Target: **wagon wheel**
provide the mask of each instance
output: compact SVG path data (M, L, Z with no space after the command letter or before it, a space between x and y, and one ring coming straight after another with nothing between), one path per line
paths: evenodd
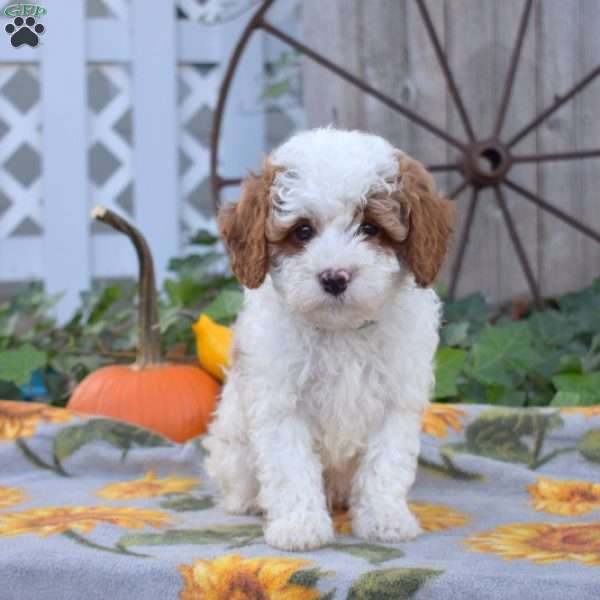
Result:
M555 96L556 100L512 136L502 136L502 130L510 100L523 43L532 12L533 0L525 0L495 122L492 136L481 137L475 132L424 0L416 0L419 12L466 134L466 140L458 139L388 95L383 93L276 27L266 19L266 13L275 0L265 0L250 20L238 41L226 70L217 103L212 130L210 172L214 206L219 206L221 190L225 187L239 185L242 178L224 178L219 175L217 161L224 108L232 80L244 49L254 31L261 29L285 43L409 120L455 148L461 155L455 163L427 165L431 172L458 171L462 176L461 183L447 193L447 197L455 200L469 188L470 195L465 224L451 271L448 295L454 298L478 204L477 199L482 188L491 187L511 239L536 306L542 306L540 291L507 203L505 193L508 189L600 244L600 233L559 209L510 178L510 169L515 164L584 159L600 157L600 149L594 149L556 153L512 154L513 147L542 124L558 109L571 100L600 75L600 64L593 69L565 93Z

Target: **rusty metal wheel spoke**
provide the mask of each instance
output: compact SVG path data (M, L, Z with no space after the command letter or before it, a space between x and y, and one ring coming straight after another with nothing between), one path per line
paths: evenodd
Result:
M219 178L219 181L220 187L224 187L237 186L241 184L243 180L243 178Z
M217 167L219 151L220 136L225 105L233 77L244 49L252 34L268 10L275 0L265 0L252 17L244 29L231 55L220 87L211 130L210 153L210 172L211 188L215 210L219 208L220 198L220 192L223 187L234 185L231 181L238 181L238 179L229 179L220 177Z
M414 123L459 149L464 151L464 143L387 95L376 89L338 65L277 28L267 21L263 21L259 24L265 31L297 50L304 55L337 75L369 95L375 98L396 112L400 113Z
M459 278L462 271L462 266L466 250L468 244L476 210L479 190L475 187L473 187L465 224L458 249L456 257L453 264L448 295L450 299L454 298Z
M505 184L519 195L540 207L542 209L563 221L600 244L600 233L588 227L566 213L545 201L531 192L513 181L506 179Z
M426 168L431 172L442 172L458 170L460 169L460 165L456 163L449 164L441 164L427 165Z
M523 270L526 279L536 306L541 307L542 305L540 293L530 264L523 246L520 239L515 225L509 210L502 190L499 186L495 186L494 189L496 200L502 213L512 242Z
M556 100L552 104L518 132L512 136L508 143L509 149L513 146L529 133L535 129L552 114L557 110L565 103L570 100L594 80L600 73L600 65L591 71L570 89L565 93L561 95L556 95Z
M426 30L434 48L437 59L444 75L449 89L458 110L469 140L471 142L476 138L469 118L460 94L451 71L447 60L424 0L417 0L417 5L424 23Z
M511 57L503 94L494 129L494 137L499 136L503 126L509 103L523 43L530 17L533 0L526 0L518 30L517 37Z
M456 199L470 184L470 182L466 179L464 179L464 180L448 193L447 196L450 199Z
M527 155L512 155L512 162L517 163L544 162L550 161L573 160L595 158L600 157L600 149L553 153L546 153Z

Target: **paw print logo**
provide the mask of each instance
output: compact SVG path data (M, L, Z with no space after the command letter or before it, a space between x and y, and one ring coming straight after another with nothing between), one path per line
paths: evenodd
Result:
M8 35L9 33L12 46L16 48L24 44L35 47L39 44L39 35L45 32L45 27L39 23L36 24L36 18L29 16L25 21L21 16L14 18L13 23L6 24L5 30Z

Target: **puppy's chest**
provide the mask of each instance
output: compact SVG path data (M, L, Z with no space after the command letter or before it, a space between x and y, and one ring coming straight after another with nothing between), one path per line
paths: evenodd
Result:
M362 338L337 340L326 337L308 351L302 375L298 382L298 395L301 409L306 415L316 442L332 459L350 456L366 443L369 433L379 426L383 420L389 396L389 381L381 356L382 349L381 344L369 343Z

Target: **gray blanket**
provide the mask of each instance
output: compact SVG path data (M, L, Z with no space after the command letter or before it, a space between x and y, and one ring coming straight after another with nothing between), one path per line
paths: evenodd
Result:
M407 598L438 599L600 599L600 408L524 410L434 404L424 416L420 470L411 495L411 505L426 532L415 541L401 544L367 543L353 537L348 514L334 514L338 537L335 544L314 552L288 553L272 549L263 542L260 518L226 515L217 505L217 491L204 471L201 439L178 446L155 434L123 423L99 418L83 418L63 410L27 403L0 402L0 600L191 599L230 600L257 599L298 600L322 598L385 599Z

